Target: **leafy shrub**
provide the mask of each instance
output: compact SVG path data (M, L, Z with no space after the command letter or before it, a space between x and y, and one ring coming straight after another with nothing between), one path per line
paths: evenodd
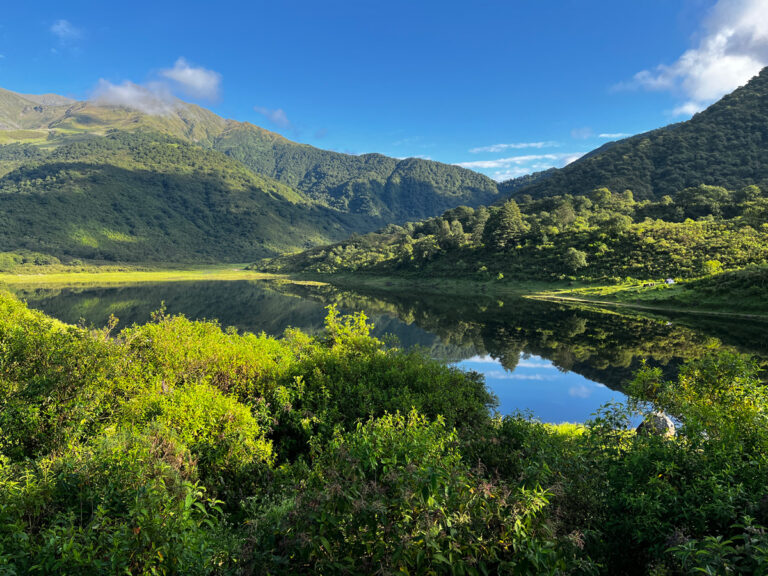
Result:
M255 490L264 471L273 461L272 444L266 437L268 418L263 406L257 418L249 407L205 384L201 383L139 396L125 405L125 419L140 429L151 427L182 442L194 456L201 479L216 496L235 502Z
M222 545L214 540L221 513L217 502L205 498L205 489L189 480L194 463L184 448L152 435L117 433L101 437L89 445L73 446L59 457L53 456L31 464L19 464L0 469L0 558L18 574L34 573L55 574L67 573L94 574L125 572L149 574L209 574L216 562L221 561Z
M273 553L282 561L287 573L337 573L487 574L492 573L527 574L564 573L573 565L555 545L542 518L547 502L546 492L536 489L511 489L474 475L462 462L456 433L447 430L441 418L431 422L414 412L407 416L389 414L357 426L355 431L334 437L320 452L307 479L298 486L291 506L273 529L278 536Z

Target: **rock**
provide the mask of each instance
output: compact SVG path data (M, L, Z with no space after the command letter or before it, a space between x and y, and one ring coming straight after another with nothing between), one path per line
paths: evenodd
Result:
M636 429L637 435L651 436L662 436L667 438L675 436L675 426L673 422L667 415L662 412L655 412L647 417Z

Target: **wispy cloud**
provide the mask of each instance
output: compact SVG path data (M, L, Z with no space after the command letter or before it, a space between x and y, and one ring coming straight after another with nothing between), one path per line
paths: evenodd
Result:
M471 169L484 169L505 168L514 165L525 164L536 161L544 160L555 161L559 159L562 155L554 154L541 154L539 155L526 155L514 156L490 160L483 160L463 162L457 163L458 166Z
M292 129L293 125L282 108L272 109L258 106L254 106L254 110L258 113L262 115L273 124L283 129Z
M536 381L553 381L557 379L557 375L545 374L539 374L533 373L533 374L513 372L507 372L499 370L484 372L487 379L502 380Z
M575 139L588 139L594 136L594 131L589 127L582 127L580 128L576 128L571 131L571 137Z
M74 26L72 23L65 19L60 19L52 24L49 29L52 34L58 38L60 42L64 44L69 43L81 38L82 34L82 30Z
M584 153L572 153L574 154L570 154L563 156L562 161L562 166L566 166L574 162L583 156L584 156Z
M633 135L629 133L618 132L614 133L602 133L598 135L598 138L605 139L622 139Z
M531 360L527 360L523 359L518 362L517 366L521 368L551 369L555 369L555 366L553 364L543 361L539 362Z
M473 148L468 151L471 153L494 153L512 149L525 149L529 148L538 149L557 147L560 146L560 142L550 141L542 141L540 142L531 142L509 143L497 144L486 146Z
M568 392L570 396L583 399L589 398L592 394L593 390L583 384L578 386L573 386L569 388Z
M104 79L100 79L92 94L91 100L98 104L105 105L122 106L152 115L167 115L183 103L177 98L177 94L205 100L214 100L218 98L221 79L220 74L203 68L192 67L181 57L171 69L162 70L159 74L160 78L143 84L139 84L129 81L114 83Z
M652 69L639 71L631 81L619 84L618 89L637 88L659 91L669 91L683 95L684 101L672 111L676 115L691 115L746 82L768 64L768 6L765 0L719 0L702 23L698 44L685 52L671 65L661 64Z
M161 76L171 81L179 92L191 98L213 101L217 100L219 96L221 81L221 75L217 72L200 67L196 67L189 64L185 58L179 57L171 69L165 69L160 72Z
M497 181L507 180L535 172L546 170L553 167L562 167L580 158L584 153L554 153L521 155L495 159L461 162L456 165L470 169L492 171L489 175Z
M91 99L96 103L102 105L121 106L152 115L166 115L172 112L179 102L164 84L153 83L145 86L126 81L120 84L114 84L102 78L95 89Z

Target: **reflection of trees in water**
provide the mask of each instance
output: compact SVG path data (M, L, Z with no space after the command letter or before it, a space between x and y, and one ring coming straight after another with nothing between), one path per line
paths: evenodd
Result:
M216 319L224 326L234 326L241 330L279 335L289 326L296 327L313 334L322 330L326 313L325 306L331 303L337 303L342 311L360 310L349 299L309 298L283 290L276 290L273 283L245 281L180 282L103 287L49 288L20 289L16 291L18 296L27 300L31 306L69 323L78 323L82 317L89 326L104 327L112 313L119 318L121 327L148 321L152 313L165 304L168 313L175 314L182 313L192 319ZM458 361L472 355L474 350L442 342L436 337L412 322L406 323L399 320L395 307L374 306L372 301L363 309L372 317L377 337L392 333L403 347L420 347L428 349L434 356L450 361Z
M749 329L744 329L742 321L728 323L723 321L697 323L698 318L687 318L670 323L667 318L635 314L621 314L586 308L579 308L525 299L510 299L500 304L497 299L480 294L471 298L408 294L353 292L328 286L318 287L285 285L282 289L309 298L339 303L350 309L361 309L372 312L395 314L403 321L415 323L425 330L439 336L439 343L494 356L510 371L516 367L522 353L545 357L561 370L577 372L592 380L614 387L622 387L640 367L643 360L662 368L668 377L673 377L682 361L699 356L713 346L731 346L745 352L767 356L768 342L757 348ZM752 328L763 335L764 324Z
M239 281L235 282L179 282L110 287L59 289L38 289L18 292L19 297L26 298L30 305L66 322L75 323L82 317L90 324L99 327L105 325L111 313L118 316L121 326L147 322L151 314L164 303L169 314L182 313L193 319L217 319L223 326L235 326L240 329L279 335L289 326L295 326L312 333L322 330L325 311L320 304L293 295L275 292L253 282Z
M640 366L643 359L662 367L671 378L682 360L701 355L710 346L722 343L747 352L768 356L768 339L764 324L726 321L722 319L679 317L672 323L666 319L633 314L628 315L522 299L499 300L481 293L470 298L432 295L356 292L328 286L312 286L270 282L185 282L97 288L27 290L20 293L31 305L67 322L75 323L82 317L95 326L105 326L110 314L118 315L122 325L146 322L163 301L169 313L183 313L191 318L217 318L222 325L233 325L240 329L279 335L290 325L314 334L322 329L326 305L335 304L344 312L364 310L376 324L375 335L393 334L403 347L421 346L433 356L448 361L456 361L476 355L489 355L499 360L506 369L514 370L522 354L532 354L548 359L561 370L573 371L613 387L622 387Z

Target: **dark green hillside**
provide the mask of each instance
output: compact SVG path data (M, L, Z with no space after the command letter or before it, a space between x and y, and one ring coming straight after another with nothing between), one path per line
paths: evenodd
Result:
M472 208L462 207L447 211L440 217L401 227L392 225L382 232L349 239L340 243L278 258L261 266L267 271L332 273L353 271L387 275L462 277L481 281L496 280L579 278L614 282L628 278L643 279L694 278L754 264L768 263L768 196L755 186L732 192L718 187L703 186L680 191L675 200L667 198L657 202L635 201L630 193L614 194L604 188L586 196L552 196L517 204L513 199L500 206Z
M502 192L531 195L535 197L568 194L583 194L600 187L606 187L618 193L630 189L637 199L657 199L700 184L720 186L733 189L752 184L764 187L768 182L768 67L745 85L689 120L606 145L570 165L524 187L513 189L506 183L499 186Z
M305 193L315 201L342 211L377 217L382 224L425 218L460 204L475 205L491 202L498 196L496 184L485 176L459 167L413 158L399 160L378 154L350 155L323 150L293 142L255 126L237 123L222 133L213 146L238 160L259 174L264 174Z
M256 175L223 154L158 135L118 133L63 145L46 154L20 145L0 147L0 157L18 165L0 179L0 247L6 252L29 250L60 257L128 261L237 261L309 246L346 235L365 226L367 222L312 204L305 196L273 180Z

